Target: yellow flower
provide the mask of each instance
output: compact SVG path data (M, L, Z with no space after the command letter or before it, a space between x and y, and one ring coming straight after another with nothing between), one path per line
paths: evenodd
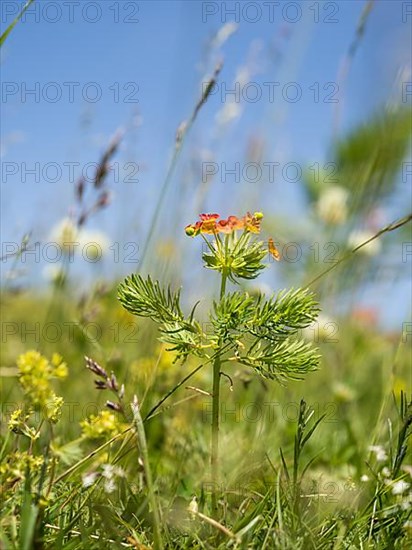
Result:
M81 422L80 425L82 429L82 435L84 438L95 439L103 437L111 438L120 433L124 430L126 426L120 422L118 418L114 413L107 410L103 410L97 415L92 415L87 419Z
M38 431L34 428L27 425L27 421L30 417L32 411L30 411L26 414L22 409L16 409L11 415L8 424L8 429L13 432L20 435L25 435L32 440L38 439L39 435Z
M57 423L60 419L64 402L63 398L58 396L54 395L52 399L46 404L46 417L53 423Z
M44 461L44 457L40 456L29 455L27 452L21 452L17 451L7 456L0 466L0 474L2 475L4 482L15 482L24 479L27 469L28 469L31 475L39 473Z
M21 433L20 427L23 424L27 421L30 415L26 414L23 413L22 409L16 409L16 410L12 412L8 425L9 430L14 432L17 433Z
M53 403L52 407L55 411L52 416L56 416L57 408L61 408L62 403L58 406L58 400L62 398L57 398L52 388L50 382L53 378L62 379L66 377L68 373L66 365L59 354L54 354L50 363L46 357L45 357L35 350L31 350L19 356L17 363L20 376L19 381L26 395L35 407L46 407Z

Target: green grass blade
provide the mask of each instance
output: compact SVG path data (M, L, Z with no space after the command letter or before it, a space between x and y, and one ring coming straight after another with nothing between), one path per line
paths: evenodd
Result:
M2 47L6 39L15 26L21 18L25 12L32 3L35 0L28 0L28 1L21 11L0 37L0 47Z

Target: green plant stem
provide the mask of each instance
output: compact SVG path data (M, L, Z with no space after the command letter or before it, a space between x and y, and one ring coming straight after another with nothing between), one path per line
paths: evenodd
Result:
M7 37L21 18L30 5L34 0L28 0L21 11L8 27L1 35L0 40L0 47L2 47Z
M149 420L153 416L155 412L171 395L187 381L206 364L204 363L197 367L193 370L176 385L153 407L147 414L144 419L144 421Z
M222 64L218 63L215 68L213 75L208 85L203 91L202 96L197 103L189 120L183 122L183 128L181 132L180 137L176 137L174 152L169 165L167 173L160 191L145 243L140 259L140 267L139 271L141 271L148 252L150 249L155 230L161 213L163 204L182 150L184 140L189 132L194 123L201 108L206 101L216 83L217 79L222 68Z
M350 258L354 254L363 247L378 238L382 235L388 232L393 231L399 228L412 221L412 212L406 216L389 224L381 229L375 234L371 237L354 248L346 253L327 269L323 271L305 285L308 289L311 286L343 262Z
M154 528L154 546L155 550L162 550L164 547L161 532L161 527L159 510L154 489L154 486L149 461L149 456L143 422L140 412L140 408L136 396L132 405L132 409L134 420L134 425L136 429L140 450L142 457L146 480L149 501L152 509Z
M217 508L217 495L218 473L219 436L219 416L220 410L219 406L220 394L220 369L221 365L220 360L220 356L217 356L213 366L213 386L212 409L212 431L211 454L211 466L212 488L212 514L215 515Z
M213 371L212 424L211 458L212 497L212 514L216 514L218 506L217 505L217 487L219 479L218 465L219 457L219 425L220 403L220 383L221 353L222 343L220 340L213 367ZM222 273L220 293L220 301L225 294L226 286L227 274L225 270Z

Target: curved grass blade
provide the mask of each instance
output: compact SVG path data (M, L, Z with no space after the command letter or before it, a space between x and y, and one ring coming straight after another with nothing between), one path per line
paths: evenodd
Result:
M8 27L2 34L0 38L0 47L2 47L6 39L15 26L28 8L32 3L35 0L28 0L28 1L25 5L22 10Z

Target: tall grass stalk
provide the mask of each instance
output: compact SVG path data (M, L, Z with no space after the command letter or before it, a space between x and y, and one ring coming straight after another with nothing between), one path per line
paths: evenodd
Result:
M174 151L164 180L160 190L158 198L150 224L148 233L140 259L140 271L142 268L150 247L165 198L181 153L184 140L194 123L201 108L206 102L216 83L222 67L222 63L218 63L215 68L212 76L206 87L202 90L202 94L195 107L188 121L183 121L178 128L176 135Z
M143 466L145 474L149 500L152 510L154 527L153 532L155 545L154 546L155 550L162 550L164 547L161 531L160 515L155 493L152 475L149 463L149 457L144 427L142 417L141 417L139 404L136 395L132 404L131 405L133 416L133 422L136 429L141 455L142 453Z

